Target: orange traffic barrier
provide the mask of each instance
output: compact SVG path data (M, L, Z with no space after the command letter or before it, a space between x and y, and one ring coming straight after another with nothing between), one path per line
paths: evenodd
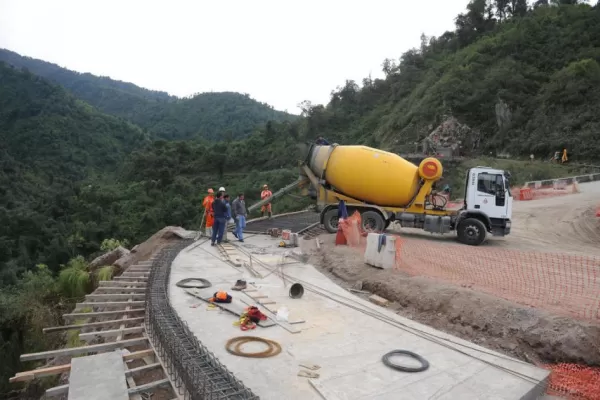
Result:
M531 188L521 188L519 191L519 200L533 200L533 192Z

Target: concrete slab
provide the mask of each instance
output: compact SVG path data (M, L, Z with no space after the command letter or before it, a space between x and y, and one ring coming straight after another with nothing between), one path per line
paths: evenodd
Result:
M402 317L350 294L323 275L313 265L298 263L288 264L282 267L285 273L305 285L305 295L300 299L291 299L288 294L290 284L275 273L266 276L288 250L277 248L278 240L260 235L247 237L240 249L252 254L254 268L266 278L253 278L245 269L235 268L222 261L217 249L206 244L182 251L173 262L170 285L170 298L173 306L194 333L234 374L263 399L317 399L323 399L314 386L326 393L327 399L428 399L533 399L542 393L548 372L531 365L481 347ZM302 332L293 335L280 327L274 327L243 332L231 324L237 319L231 314L208 310L203 302L193 298L174 285L179 279L201 277L212 282L214 290L228 290L234 297L252 303L246 294L229 291L232 284L238 279L254 282L261 292L276 302L274 309L284 306L290 310L289 320L306 320L303 324L293 325ZM232 337L245 335L259 336L279 342L284 350L277 357L264 359L240 358L225 351L225 342ZM386 367L380 359L383 355L396 348L417 352L430 362L430 369L419 373L404 373ZM297 376L303 362L321 365L319 378L311 385L308 380ZM243 349L260 352L261 347L249 344Z
M106 353L71 359L71 369L69 381L69 387L68 400L128 400L129 396L127 387L123 362L123 357L120 351Z

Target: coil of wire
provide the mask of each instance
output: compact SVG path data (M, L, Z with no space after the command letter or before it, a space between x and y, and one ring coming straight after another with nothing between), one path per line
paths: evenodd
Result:
M253 358L266 358L275 356L281 353L282 349L280 344L272 340L253 336L238 336L240 337L235 337L228 340L225 346L228 352L237 356ZM259 352L246 352L242 350L242 346L250 342L256 342L266 344L269 349Z

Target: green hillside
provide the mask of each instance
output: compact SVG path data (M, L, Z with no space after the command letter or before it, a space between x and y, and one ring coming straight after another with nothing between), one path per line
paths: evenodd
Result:
M452 117L466 127L463 151L472 158L448 168L444 177L459 191L465 168L482 163L512 169L516 184L528 179L541 179L580 172L579 168L516 160L500 161L484 157L497 152L545 157L562 147L568 147L572 160L600 160L600 7L576 4L575 0L538 1L528 8L524 0L473 0L456 20L456 29L435 38L423 38L421 47L404 53L398 61L384 60L385 79L350 81L332 93L331 101L325 105L303 104L303 117L290 116L239 93L205 93L186 100L103 77L79 73L0 49L0 311L0 349L0 394L12 390L6 379L20 369L18 353L43 350L53 338L40 334L42 326L58 325L61 309L69 309L78 297L60 280L83 264L100 251L102 240L112 238L137 243L168 224L196 229L201 219L200 201L208 187L225 186L230 193L245 191L249 204L258 199L261 185L267 182L275 191L297 178L297 161L303 158L303 144L320 136L344 144L365 144L401 153ZM287 196L273 205L277 213L309 205L310 199Z
M456 18L456 30L435 38L422 37L422 47L405 52L398 62L386 60L383 65L386 79L364 79L361 86L351 80L332 94L332 101L326 106L306 105L304 114L308 117L304 124L310 136L321 134L341 142L361 142L398 151L427 135L448 117L452 116L473 129L473 148L465 149L473 153L508 152L512 154L547 156L566 146L574 156L583 159L599 159L600 141L600 54L600 8L586 5L540 5L531 10L510 9L510 2L475 0L468 5L468 11ZM567 0L560 3L577 3L572 0Z
M62 88L34 75L0 63L0 183L0 278L0 282L14 280L17 272L29 268L39 262L47 263L49 254L55 265L68 259L65 243L67 235L65 229L72 219L68 213L68 194L79 190L79 182L97 174L108 174L117 169L132 150L150 141L142 130L126 121L102 114L86 104L70 95Z
M190 98L180 99L163 92L147 90L132 84L90 74L72 71L44 61L22 56L9 50L0 49L0 60L19 68L25 68L34 74L48 79L66 88L76 97L90 104L102 112L129 120L152 133L155 137L170 140L201 138L213 140L245 137L258 128L263 127L267 121L291 121L297 117L274 109L268 105L257 101L244 94L229 92L202 93Z

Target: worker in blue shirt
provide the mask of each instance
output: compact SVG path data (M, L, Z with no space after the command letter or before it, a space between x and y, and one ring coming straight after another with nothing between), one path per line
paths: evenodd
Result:
M214 222L211 240L211 245L219 244L222 242L225 225L227 221L228 210L225 202L223 199L223 193L219 191L216 195L212 205L213 209L214 218Z

